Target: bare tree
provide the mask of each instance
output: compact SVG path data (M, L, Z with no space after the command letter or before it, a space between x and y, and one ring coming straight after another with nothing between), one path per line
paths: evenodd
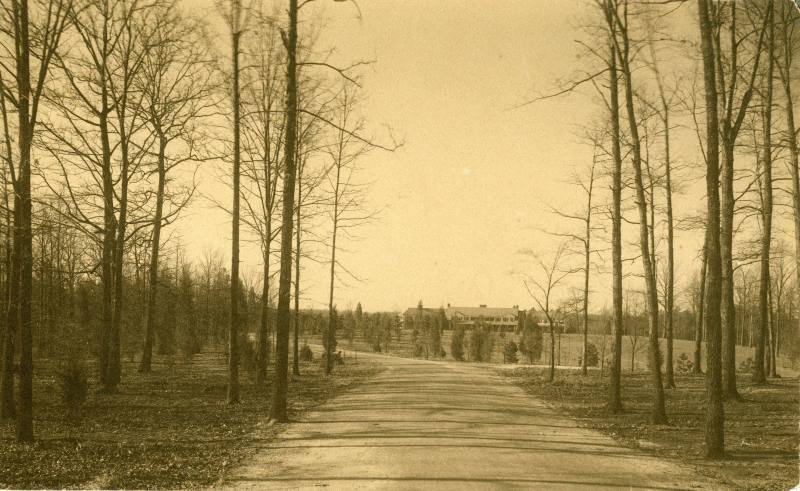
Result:
M769 319L769 291L771 283L770 278L770 250L772 235L773 186L772 175L772 149L771 145L774 59L773 53L775 42L774 28L775 24L773 16L774 6L773 1L769 0L766 15L768 25L767 36L767 68L764 82L765 86L764 90L762 112L762 143L760 163L761 218L762 227L759 294L759 316L754 363L753 382L761 384L766 383L765 364L765 353Z
M706 401L705 453L707 458L718 459L724 455L724 414L722 380L721 345L722 259L720 248L719 134L717 80L712 26L708 0L698 0L698 11L704 76L706 115L706 156L707 228L705 245L707 262L705 301L705 326L707 342Z
M589 299L589 284L592 264L591 255L599 251L592 248L592 234L600 229L592 220L597 211L595 191L595 183L597 179L596 169L598 161L599 144L596 140L594 144L592 161L588 168L588 177L582 177L578 175L573 176L572 183L581 189L586 201L585 208L574 214L561 211L552 207L550 211L560 218L569 221L579 222L582 230L578 233L548 232L549 234L564 238L579 245L580 251L573 251L568 248L567 252L583 256L583 265L579 269L584 275L581 307L583 328L583 335L581 365L581 372L584 377L589 372L586 360L588 345Z
M284 166L280 269L277 318L276 323L276 350L275 379L272 403L270 407L270 419L283 422L288 420L287 407L288 373L288 345L290 316L289 309L291 281L292 245L294 219L293 212L295 201L296 159L295 161L297 122L297 76L298 0L289 0L289 13L288 33L281 33L287 51L286 66L286 120L284 146Z
M152 236L148 276L149 286L146 305L144 346L139 368L139 372L149 372L151 368L154 333L155 313L158 295L159 257L162 228L173 221L188 202L193 193L194 186L176 188L173 192L167 189L168 174L187 162L198 159L197 151L202 137L198 129L201 118L207 117L212 113L214 101L212 71L204 54L204 45L198 34L202 33L204 27L197 22L182 17L174 4L167 4L161 12L162 22L155 33L153 45L143 64L142 91L148 127L154 135L155 156L156 163L154 173L157 177L155 210L152 219ZM165 213L165 205L173 205Z
M336 253L342 248L339 242L342 237L352 237L352 230L370 220L373 215L364 209L364 186L357 182L358 159L364 156L372 147L354 135L363 130L364 120L355 114L357 100L348 85L344 84L338 98L338 106L335 113L337 129L335 133L334 140L328 151L331 161L331 167L327 177L330 193L330 220L332 229L330 235L330 250L329 303L329 326L327 333L325 372L329 375L333 368L333 355L332 350L334 338L335 312L334 293L337 277L337 268L356 278L341 262Z
M249 69L245 73L247 80L244 103L247 108L242 124L244 157L242 172L244 183L242 198L244 205L242 221L258 237L262 255L263 269L260 321L257 339L256 364L256 379L258 384L265 384L269 357L269 345L271 264L274 242L280 233L280 224L276 222L280 200L278 185L281 179L282 169L281 161L286 116L279 106L285 90L281 67L285 64L276 21L270 16L257 12L257 21L248 39L247 62Z
M655 271L650 246L647 203L642 176L642 152L637 119L635 113L633 71L631 64L631 52L629 26L628 2L623 5L623 12L616 17L618 35L614 40L617 46L617 57L623 77L623 84L625 88L625 104L632 150L632 158L636 198L639 214L641 260L643 264L646 288L649 335L649 357L651 370L653 397L651 420L653 424L662 424L666 422L663 387L660 366L661 357L658 339L658 321L659 309Z
M240 0L231 0L227 11L224 15L229 28L231 39L231 88L233 131L232 184L232 227L231 250L230 323L229 329L228 362L229 379L227 399L229 404L237 404L240 400L238 371L239 361L239 325L240 321L238 309L240 292L239 263L240 202L241 196L240 187L241 143L241 111L240 68L239 64L240 52L240 44L244 29L243 9Z
M712 35L716 90L720 108L718 116L722 157L720 183L721 201L721 220L722 300L721 308L723 336L723 390L726 398L740 399L736 386L735 333L735 317L733 263L733 243L735 206L734 185L734 158L736 141L752 98L767 25L766 18L756 40L749 76L745 70L747 65L739 65L739 56L750 33L740 31L737 26L738 13L736 1L718 5L715 12L716 29ZM729 42L726 47L722 37L723 19L726 9ZM728 50L726 59L724 48Z
M3 29L3 35L10 42L2 41L4 62L0 66L0 89L7 154L7 164L14 193L14 223L10 278L8 308L3 350L3 362L0 386L0 417L7 418L15 414L13 407L13 361L17 332L19 336L20 364L19 410L17 416L17 441L31 442L33 438L33 337L31 317L33 262L31 176L31 156L40 105L53 58L62 36L68 25L71 1L48 1L36 2L32 10L28 0L13 0L0 6L0 18L8 30ZM9 103L17 111L17 166L13 166L7 108ZM4 73L16 83L6 86Z
M617 64L616 21L618 14L617 0L603 0L599 5L604 17L607 29L609 54L605 59L609 75L609 93L608 102L612 150L612 206L611 210L612 232L611 243L612 251L612 348L608 406L610 413L618 413L622 411L621 387L622 360L622 338L624 330L623 319L622 258L622 240L621 236L622 224L622 170L621 139L619 107L619 85Z
M566 244L562 243L558 247L549 262L545 262L542 258L530 250L523 250L518 253L533 259L536 264L536 277L527 274L523 275L523 282L529 294L545 315L549 326L550 338L549 382L553 382L555 378L555 337L553 312L551 310L552 303L557 289L567 277L576 271L564 268L562 263L566 249Z
M795 252L795 270L797 291L800 295L800 162L797 132L793 111L794 105L792 90L792 68L797 40L795 28L797 24L798 15L795 9L790 7L786 2L779 2L780 7L779 28L778 34L781 42L781 49L776 58L776 66L784 94L784 108L786 123L786 138L789 149L789 157L788 164L790 171L793 220L794 224Z

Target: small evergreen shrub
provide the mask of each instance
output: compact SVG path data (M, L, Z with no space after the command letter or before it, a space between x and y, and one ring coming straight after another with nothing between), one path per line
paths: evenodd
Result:
M87 370L84 364L76 360L71 360L65 367L57 372L56 379L62 400L66 407L66 418L72 421L77 421L81 419L81 410L88 396L88 381Z
M313 361L313 352L310 347L305 343L301 348L299 352L299 360L303 362L309 362Z
M743 372L747 372L748 373L753 371L754 367L754 363L752 357L748 357L740 362L739 365L739 370Z
M505 363L518 363L518 355L517 357L518 349L517 344L513 340L509 340L504 346L504 359Z
M694 363L686 352L682 352L678 357L676 361L676 371L683 374L692 372L694 367Z

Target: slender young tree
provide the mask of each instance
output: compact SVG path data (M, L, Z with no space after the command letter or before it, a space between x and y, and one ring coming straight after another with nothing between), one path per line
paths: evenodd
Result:
M367 153L371 148L367 143L356 137L356 133L363 130L364 121L355 115L356 100L351 88L344 84L338 98L338 106L336 110L336 127L334 140L328 151L331 161L330 170L327 174L331 208L330 215L331 228L330 239L329 310L329 316L333 325L335 310L334 296L338 270L353 276L348 269L343 266L337 254L342 234L350 237L353 229L363 224L373 216L363 209L363 186L359 185L356 178L358 168L357 160ZM330 374L333 368L332 338L334 330L329 328L327 332L329 337L326 347L326 374Z
M551 307L557 290L562 283L575 270L564 269L562 262L567 245L562 242L556 250L550 262L545 261L529 250L523 250L518 253L532 258L536 261L538 278L526 274L523 283L530 296L536 303L544 314L548 323L550 335L550 352L548 381L552 383L555 379L555 322Z
M248 77L244 102L246 109L242 122L242 143L245 156L242 162L242 174L244 182L242 197L243 205L242 222L258 237L263 261L263 273L256 357L256 381L260 386L266 383L270 344L269 337L272 270L271 272L274 243L280 233L280 224L277 220L280 206L279 185L282 173L282 152L286 114L280 110L280 104L285 92L282 70L285 62L277 24L273 16L257 11L255 15L254 26L248 37L246 57L249 68L245 73Z
M612 294L612 315L613 319L612 330L612 354L610 375L608 409L612 413L622 412L621 385L622 364L621 359L624 327L623 323L622 252L621 246L622 212L621 206L622 196L622 172L621 139L619 105L616 32L616 20L618 9L616 0L604 0L603 7L609 35L608 47L609 51L607 64L609 75L609 113L611 130L612 156Z
M629 28L628 2L625 2L622 13L616 17L618 36L614 39L617 46L617 57L622 75L622 80L625 90L625 104L629 126L636 198L639 214L641 260L643 264L646 288L646 300L649 329L648 339L650 368L652 381L653 401L651 416L651 422L655 424L663 424L667 421L666 417L661 368L661 357L658 336L659 324L658 320L659 312L658 295L654 268L650 247L647 201L643 182L641 141L634 103L634 87Z
M588 166L588 176L584 177L577 175L573 177L572 182L575 186L580 187L586 200L586 208L576 213L568 213L551 207L551 212L563 220L576 222L580 223L581 231L576 233L562 232L547 232L552 235L564 238L577 244L579 250L568 249L569 254L581 255L584 264L579 269L583 274L582 304L580 308L582 314L583 332L581 366L581 376L586 376L588 372L588 366L586 362L588 345L589 303L589 285L592 264L591 255L598 252L592 249L592 234L598 230L593 221L596 210L595 182L597 178L596 169L598 161L599 142L594 140L592 163Z
M139 366L139 372L151 372L159 283L159 262L162 229L177 218L178 213L187 205L194 191L193 186L179 186L172 190L167 188L169 173L187 162L200 159L196 152L202 144L202 136L197 129L200 121L212 113L214 102L212 72L204 55L204 46L198 35L203 29L202 25L182 17L174 3L168 3L161 12L161 22L154 36L154 43L143 64L142 79L138 88L143 93L146 124L152 134L156 165L152 173L156 175L155 209L152 218L152 235L150 247L150 262L147 273L149 285L145 307L145 332L142 357ZM185 151L169 151L176 146L184 147Z

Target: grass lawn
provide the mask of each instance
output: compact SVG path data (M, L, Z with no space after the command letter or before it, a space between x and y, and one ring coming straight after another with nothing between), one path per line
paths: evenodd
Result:
M32 445L15 444L13 422L0 423L0 488L167 488L209 486L214 484L236 463L247 456L256 441L268 438L280 428L254 431L266 423L271 388L257 388L247 371L240 371L242 404L231 406L226 405L226 358L221 352L196 355L191 361L170 361L158 356L152 374L138 374L134 363L123 363L123 383L115 395L98 395L94 370L90 379L90 394L78 423L68 423L55 379L55 365L46 361L37 361L35 379L35 426L36 442ZM290 417L322 402L375 373L377 369L364 363L348 361L348 365L337 367L334 377L326 378L318 362L301 365L301 375L290 384Z
M559 371L555 383L546 383L546 370L534 368L498 371L528 392L550 403L559 410L566 411L584 425L608 434L627 446L639 448L665 458L677 460L694 466L698 472L730 487L752 490L779 490L790 489L798 484L798 417L800 413L800 385L797 378L771 379L766 387L749 384L749 374L740 374L739 385L744 401L725 403L725 428L727 459L719 461L703 460L705 380L702 375L677 375L676 382L678 388L666 391L668 425L651 426L648 422L650 404L649 375L645 373L623 374L623 398L625 409L624 414L612 415L605 410L608 388L608 378L599 379L597 372L585 377L576 372Z

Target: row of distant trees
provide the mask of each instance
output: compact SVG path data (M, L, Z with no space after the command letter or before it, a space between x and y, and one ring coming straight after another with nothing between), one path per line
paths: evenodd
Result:
M798 9L791 2L768 0L745 2L636 2L625 0L596 0L578 41L584 52L576 75L554 92L521 105L588 89L601 108L584 132L593 157L571 180L585 200L583 207L574 211L553 209L563 228L547 231L565 240L548 258L529 250L521 252L534 259L536 272L525 276L525 284L548 321L552 342L555 301L573 274L581 277L577 304L583 316L584 356L586 360L591 273L610 270L613 303L611 313L612 354L608 408L613 414L622 411L621 358L626 322L624 283L635 282L647 322L647 341L652 393L652 423L668 422L664 390L675 386L673 351L679 283L676 277L677 236L702 236L685 297L695 315L695 370L699 370L705 340L707 402L706 456L719 459L724 453L724 400L741 400L738 391L736 344L755 346L752 381L761 385L777 373L777 355L784 349L790 354L797 352L800 281L800 178L793 92L797 90ZM705 185L693 193L702 197L702 207L691 215L679 216L673 203L696 182ZM693 18L696 27L688 36L675 27ZM784 243L793 225L794 250ZM666 340L664 353L659 347L662 336ZM556 376L551 362L550 381Z
M100 389L112 395L124 380L122 358L138 356L138 370L150 372L154 357L180 349L190 354L204 347L224 346L228 356L228 403L238 403L240 354L248 331L256 333L253 362L257 383L266 388L268 364L275 361L271 417L286 421L290 340L294 338L293 372L297 373L301 261L310 258L330 264L328 324L337 324L335 286L348 272L336 249L373 215L366 210L358 174L359 158L377 146L364 136L365 123L358 111L360 62L339 66L331 62L331 47L317 49L309 2L288 1L281 7L237 0L218 0L212 12L195 12L192 3L175 0L9 0L0 6L0 147L2 199L0 278L3 346L0 374L0 417L16 418L19 441L33 440L33 354L73 352L96 358ZM215 251L194 262L187 260L172 227L198 199L199 174L215 174L218 182L230 190L230 201L212 193L202 199L228 212L231 219L230 265ZM259 275L243 274L239 266L241 240L253 241L262 251ZM216 32L210 18L222 19L223 32ZM69 351L60 345L70 338Z

